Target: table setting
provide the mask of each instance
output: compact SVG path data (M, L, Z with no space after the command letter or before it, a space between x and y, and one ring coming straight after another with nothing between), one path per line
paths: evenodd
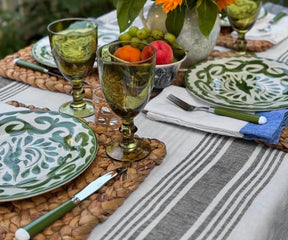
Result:
M58 27L51 30L50 38L54 44L51 48L48 36L0 60L0 239L187 239L262 239L286 239L288 235L286 228L288 211L287 153L288 145L287 131L288 118L286 93L287 87L288 39L284 30L288 18L286 8L275 4L267 3L261 5L261 15L245 35L247 52L253 52L249 56L237 53L235 33L231 27L223 23L213 50L203 61L184 68L178 66L167 72L155 71L156 51L148 49L151 55L131 64L121 60L114 50L125 46L117 46L120 33L115 10L96 19L80 19L98 28L98 46L87 38L63 52L58 49L70 47L69 34L63 39ZM104 111L115 114L116 125L110 121L103 124L97 119L95 107L86 115L62 114L60 109L63 103L74 101L81 104L71 107L77 109L82 103L82 93L84 101L99 105L94 95L100 87L108 104ZM90 49L90 70L73 76L62 63L69 52L76 54L79 44L89 44L81 49ZM190 111L181 108L171 99L171 95L197 108ZM156 74L166 74L170 79L157 85ZM139 15L132 24L140 29L144 26ZM148 1L143 9L144 13L148 11L152 3ZM274 23L270 22L279 12L281 17ZM119 79L134 79L124 84L119 83ZM56 63L53 57L53 51L60 55ZM260 31L271 23L269 32ZM76 82L77 93L73 87L72 81ZM180 62L187 60L187 54ZM76 55L84 58L84 53Z

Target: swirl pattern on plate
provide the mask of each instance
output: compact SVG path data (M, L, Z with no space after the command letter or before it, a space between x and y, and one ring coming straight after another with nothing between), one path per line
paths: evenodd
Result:
M192 67L186 75L185 84L188 91L199 98L212 104L229 108L251 111L263 111L287 107L288 105L288 76L287 65L273 60L251 57L227 57L206 61Z
M36 111L21 111L0 114L0 133L1 137L0 148L0 201L10 199L18 199L48 191L63 184L77 176L87 168L94 158L97 150L97 141L94 132L85 124L79 120L66 115L62 115L56 112Z

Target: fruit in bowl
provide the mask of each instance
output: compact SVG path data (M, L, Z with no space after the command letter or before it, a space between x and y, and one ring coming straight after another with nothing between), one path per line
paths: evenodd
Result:
M145 27L140 29L135 26L131 26L127 32L123 33L119 36L118 40L123 41L131 41L133 46L141 49L141 43L148 43L152 45L157 49L156 58L156 66L154 82L154 90L160 90L170 85L176 76L180 67L182 63L186 58L185 49L180 45L176 42L176 38L173 34L169 33L163 33L161 30L155 29L151 31ZM143 48L141 54L142 58L146 58L149 54L149 48Z
M157 40L150 43L150 44L155 47L157 51L156 54L156 65L169 64L173 62L173 55L174 57L173 51L169 44L161 40Z

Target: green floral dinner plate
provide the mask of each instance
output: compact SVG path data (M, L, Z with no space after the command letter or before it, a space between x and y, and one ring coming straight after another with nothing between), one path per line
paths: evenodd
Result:
M57 67L51 52L51 50L49 42L49 38L50 37L46 36L35 43L32 49L32 55L36 61L42 64L50 67L55 68ZM98 46L101 46L105 44L113 41L117 39L118 39L119 34L119 30L118 26L111 26L113 25L105 26L100 26L99 24L98 29ZM95 61L94 68L95 66L96 68L97 64Z
M0 114L0 202L22 199L44 193L60 186L72 180L84 171L91 163L95 157L98 147L98 143L94 132L84 123L78 119L70 116L51 111L31 111L8 112Z
M188 91L195 96L211 104L228 108L249 111L263 111L284 108L288 108L288 65L273 60L253 57L246 57L235 57L217 58L200 63L189 69L185 77L185 85Z

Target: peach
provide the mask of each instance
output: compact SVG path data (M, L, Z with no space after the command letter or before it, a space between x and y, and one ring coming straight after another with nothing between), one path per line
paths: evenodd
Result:
M152 56L153 56L154 52L154 48L148 45L149 46L145 46L142 51L141 54L141 60L143 60L147 59Z
M160 65L172 63L173 61L173 51L169 44L168 45L165 41L159 40L157 40L149 43L157 49L156 58L156 65Z

